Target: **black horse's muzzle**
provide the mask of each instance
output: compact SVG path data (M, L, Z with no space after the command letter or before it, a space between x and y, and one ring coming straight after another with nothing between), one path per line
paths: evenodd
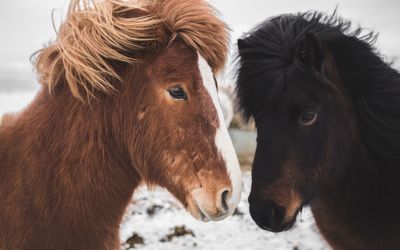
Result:
M260 228L273 232L280 232L285 231L291 228L294 224L297 216L297 211L292 218L287 218L286 213L286 209L272 201L264 200L254 200L251 195L249 198L250 208L250 212L251 216L255 222Z

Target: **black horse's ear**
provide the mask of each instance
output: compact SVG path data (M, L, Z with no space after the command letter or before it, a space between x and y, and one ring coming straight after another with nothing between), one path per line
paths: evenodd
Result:
M239 52L247 48L248 46L247 42L243 39L238 39L237 43Z
M306 34L297 51L297 56L304 64L309 66L313 68L315 70L319 72L321 71L324 58L323 47L321 42L317 35L314 33L310 32Z

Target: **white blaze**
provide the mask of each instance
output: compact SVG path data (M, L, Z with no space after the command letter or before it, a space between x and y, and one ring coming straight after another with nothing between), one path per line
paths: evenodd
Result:
M218 95L217 89L215 84L214 76L211 68L208 64L206 60L198 53L198 63L203 83L207 90L213 102L218 115L219 125L220 126L217 130L215 140L215 144L219 152L222 156L226 164L227 170L231 181L232 187L232 194L230 198L227 202L232 214L235 207L236 207L240 200L242 188L242 179L240 167L235 150L227 129L225 122Z

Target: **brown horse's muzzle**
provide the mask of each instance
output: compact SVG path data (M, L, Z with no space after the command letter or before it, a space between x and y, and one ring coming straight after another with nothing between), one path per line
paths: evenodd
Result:
M197 219L204 221L216 221L221 220L233 214L235 208L240 200L241 192L241 183L236 180L232 181L232 177L240 178L240 176L227 175L222 177L211 173L213 171L203 171L208 174L205 174L200 171L197 176L197 177L201 184L190 191L186 197L188 211Z
M233 214L234 211L240 200L242 188L241 179L241 172L237 161L233 161L235 165L229 166L225 163L220 163L208 169L204 168L199 170L196 175L197 185L187 193L186 198L187 204L187 208L192 215L199 220L206 221L212 220L213 221L221 220Z

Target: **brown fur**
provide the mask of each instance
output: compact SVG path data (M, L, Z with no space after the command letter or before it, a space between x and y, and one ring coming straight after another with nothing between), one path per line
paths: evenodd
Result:
M203 207L211 213L217 213L215 201L217 191L224 187L232 188L225 164L214 143L214 139L219 123L212 101L203 85L197 63L197 50L205 57L216 73L223 66L226 53L226 29L203 1L170 0L153 2L150 7L146 5L135 7L121 1L108 1L94 3L73 1L66 21L62 26L57 40L39 53L37 63L43 86L36 98L28 107L0 127L0 245L0 249L119 249L119 226L125 209L136 187L143 181L151 185L159 185L165 187L174 195L196 216L201 216L191 194L200 190L205 200L211 202ZM184 88L189 97L187 102L172 101L166 89L177 84ZM177 19L161 18L163 8L173 8L172 13ZM178 17L189 8L178 9L189 5L194 5L192 16ZM97 98L86 105L80 101L82 94ZM209 44L211 33L204 27L211 27L214 42ZM203 19L196 18L198 13ZM173 30L179 27L183 30Z
M0 114L0 126L4 124L8 124L12 122L14 115L10 113L7 113L2 116Z

